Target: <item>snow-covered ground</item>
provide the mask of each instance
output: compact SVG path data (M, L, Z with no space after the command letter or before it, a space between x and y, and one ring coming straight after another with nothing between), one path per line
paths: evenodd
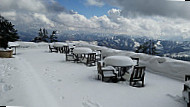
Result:
M39 45L35 45L31 43L20 43L21 48L17 49L17 55L14 56L14 58L6 59L0 58L0 105L1 105L32 107L97 107L161 107L185 107L186 105L182 98L183 82L147 72L145 76L145 87L139 88L131 87L127 81L123 82L113 83L108 83L97 80L97 73L96 66L92 67L88 67L83 64L70 62L65 62L65 54L55 53L49 53L47 44L43 43Z

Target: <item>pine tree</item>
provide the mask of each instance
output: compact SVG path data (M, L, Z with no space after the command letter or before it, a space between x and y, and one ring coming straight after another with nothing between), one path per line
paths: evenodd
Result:
M40 28L37 38L36 36L32 41L35 42L48 42L48 38L49 39L47 30L45 28L43 29Z
M47 42L49 41L47 40L48 38L48 33L46 29L45 28L43 29L40 28L39 33L39 38L42 40L40 41Z
M56 30L54 31L53 31L49 38L50 42L52 43L53 42L57 42L57 37L55 36L57 32Z
M0 14L0 47L2 47L6 49L8 47L8 43L9 41L13 42L19 39L19 36L17 35L17 31L18 30L14 29L14 25L2 16Z
M146 42L138 47L137 48L136 52L139 53L144 53L152 55L156 55L157 54L156 49L156 47L153 41L149 40L151 41Z

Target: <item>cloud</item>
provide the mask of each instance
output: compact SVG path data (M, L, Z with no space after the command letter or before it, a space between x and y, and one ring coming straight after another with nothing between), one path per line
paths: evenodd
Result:
M113 3L111 4L120 7L122 10L122 15L127 17L128 16L136 16L140 15L151 16L159 15L157 16L171 17L175 18L175 17L190 18L190 14L189 12L190 8L189 4L190 4L189 2L179 2L163 0L114 0L111 2L111 0L104 0L108 2L106 3Z
M17 20L15 18L16 16L16 12L14 11L8 11L6 12L2 12L1 15L8 18L8 19L13 20Z
M54 27L54 25L52 21L47 18L44 14L35 13L34 16L34 18L38 19L43 22L44 22L52 27Z
M88 18L81 14L75 11L65 9L64 7L59 4L54 0L48 0L48 2L44 2L44 0L17 0L17 3L13 0L2 0L0 4L0 14L11 21L15 26L18 31L23 32L28 32L37 33L40 28L45 28L48 30L58 30L60 33L69 31L79 31L91 33L103 33L120 34L124 34L134 36L147 36L153 38L170 38L175 37L190 38L190 23L188 19L184 18L185 16L178 17L179 13L178 12L174 12L170 14L166 14L167 12L174 11L169 9L165 12L160 11L163 9L157 11L157 8L159 7L164 9L164 6L153 6L148 10L146 12L146 5L150 8L149 4L150 5L154 3L146 0L146 4L138 0L137 4L132 1L127 0L109 1L120 7L122 9L110 9L106 15L99 16L95 16ZM163 0L159 1L155 1L156 3L163 2ZM174 8L172 5L164 4L171 7ZM33 6L35 7L30 7L29 4ZM185 11L181 13L183 15ZM185 8L181 10L186 10ZM142 6L143 3L145 6ZM103 1L106 2L106 0Z
M4 11L8 10L12 10L27 11L31 11L36 12L41 11L45 11L45 7L43 3L39 0L17 0L15 3L15 0L1 0L0 6L0 10L4 10Z
M104 4L105 3L101 0L86 0L86 4L91 6L95 6L102 7Z

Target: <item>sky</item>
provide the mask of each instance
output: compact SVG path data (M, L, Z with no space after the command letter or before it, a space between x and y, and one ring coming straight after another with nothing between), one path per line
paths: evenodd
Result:
M14 24L16 29L20 32L33 33L38 33L39 28L45 28L48 30L57 30L61 34L68 32L74 32L97 33L122 34L133 36L145 36L157 39L175 39L181 38L185 40L190 38L190 2L158 0L0 0L0 14L9 20Z

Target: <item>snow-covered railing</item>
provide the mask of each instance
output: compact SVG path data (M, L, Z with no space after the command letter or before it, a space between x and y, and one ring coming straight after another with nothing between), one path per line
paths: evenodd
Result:
M190 74L190 62L182 61L169 58L165 57L154 56L141 53L137 53L128 51L124 51L120 50L112 49L105 47L98 46L94 45L92 45L85 43L79 43L78 46L82 46L91 48L93 50L102 50L102 55L103 57L115 55L122 55L127 56L136 57L140 58L140 65L142 65L146 66L146 69L147 71L162 75L175 79L183 81L186 74Z

